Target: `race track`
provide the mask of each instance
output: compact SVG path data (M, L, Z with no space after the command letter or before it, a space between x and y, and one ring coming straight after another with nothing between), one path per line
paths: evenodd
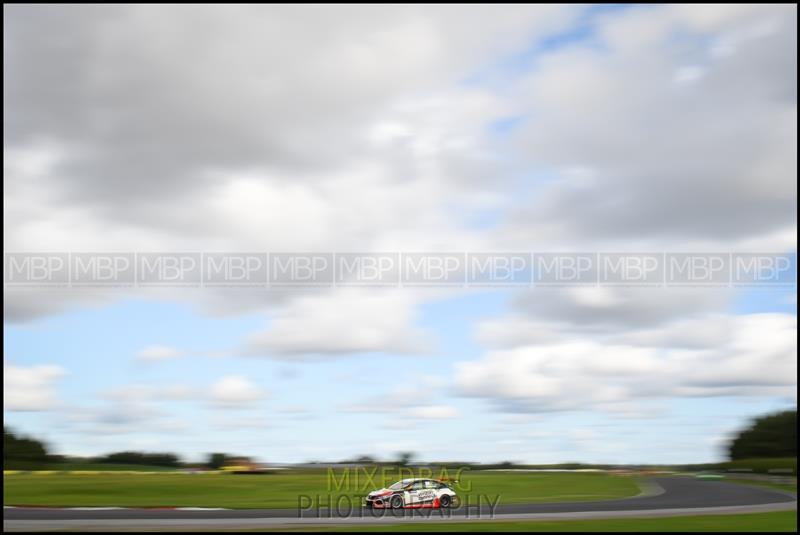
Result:
M4 529L13 531L66 529L81 530L152 530L230 529L279 528L283 526L420 522L445 521L602 518L634 516L664 516L756 512L796 509L796 496L776 490L716 481L699 480L691 477L661 477L650 479L648 489L637 497L607 501L502 505L502 500L493 508L485 503L448 510L388 510L372 512L361 508L350 510L345 506L339 511L332 509L313 510L261 509L236 510L230 509L104 509L4 508Z

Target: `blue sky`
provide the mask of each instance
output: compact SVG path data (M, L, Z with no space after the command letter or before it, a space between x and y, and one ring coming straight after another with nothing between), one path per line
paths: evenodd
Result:
M104 11L88 6L14 6L6 9L4 229L5 252L443 252L796 253L796 8L791 6L612 6L440 6L195 8L189 18L180 6L120 6ZM796 274L787 285L650 288L619 286L212 288L177 287L18 288L5 277L4 412L6 426L45 439L61 454L92 455L126 449L176 452L193 461L217 450L280 463L372 456L388 459L408 450L425 460L677 463L722 459L725 441L755 415L796 406ZM69 66L69 85L62 84L55 66Z

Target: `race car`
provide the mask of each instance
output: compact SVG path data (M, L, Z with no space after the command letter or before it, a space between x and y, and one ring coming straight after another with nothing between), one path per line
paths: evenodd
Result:
M441 480L413 478L399 481L386 488L374 491L367 495L365 507L370 508L390 508L394 509L407 508L447 508L456 503L458 498L456 492L446 483Z

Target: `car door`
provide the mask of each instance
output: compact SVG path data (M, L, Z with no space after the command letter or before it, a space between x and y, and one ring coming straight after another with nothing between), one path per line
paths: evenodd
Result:
M414 481L411 486L408 492L407 504L416 504L420 502L420 492L424 490L424 481Z
M420 503L428 503L433 502L436 496L437 492L436 490L437 486L436 482L429 480L425 480L423 483L423 489L417 492L417 498Z

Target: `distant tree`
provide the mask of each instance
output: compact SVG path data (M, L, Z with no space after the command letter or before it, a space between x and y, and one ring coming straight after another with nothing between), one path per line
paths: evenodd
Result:
M738 436L729 444L729 456L731 460L757 458L797 457L797 413L796 409L776 413L760 417L754 420L750 427L740 432Z
M28 437L18 436L13 433L14 432L4 426L3 464L5 468L14 468L27 469L36 468L43 464L48 462L49 458L45 444L42 442Z
M176 467L180 466L180 461L177 455L170 453L148 453L128 451L113 453L97 458L97 462L103 463L120 464L150 465L157 466Z
M228 456L224 453L211 453L208 460L207 465L208 469L217 470L222 468L228 458Z
M398 452L398 458L397 463L402 466L407 466L411 460L414 456L414 452Z

